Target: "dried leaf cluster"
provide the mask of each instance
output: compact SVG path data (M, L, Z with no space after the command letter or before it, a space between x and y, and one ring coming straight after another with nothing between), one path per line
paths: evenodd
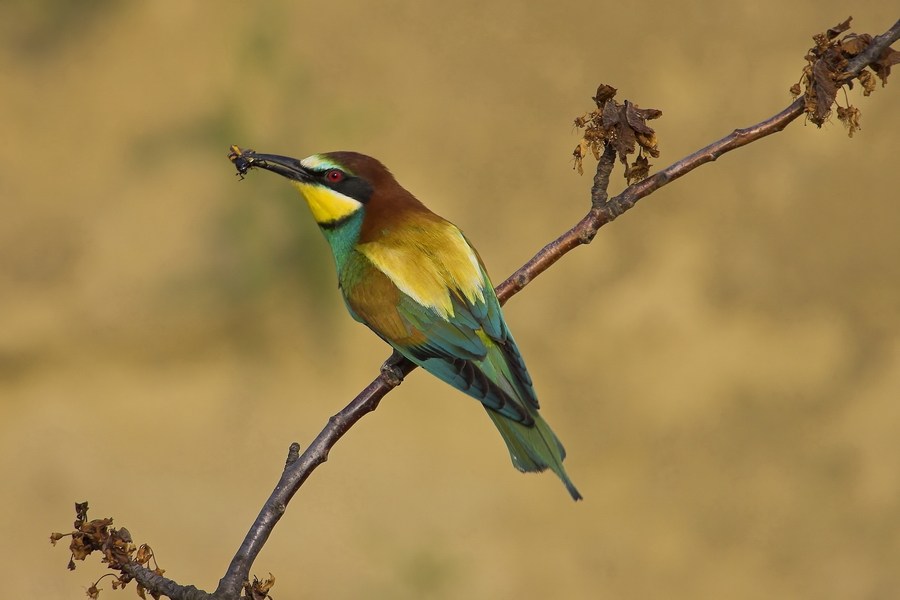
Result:
M252 600L271 600L271 597L268 593L275 583L275 577L269 572L269 577L261 582L255 575L253 582L244 582L244 594L247 599Z
M575 127L584 130L581 141L574 151L575 168L583 175L583 160L590 152L597 161L606 145L612 145L622 163L626 165L625 176L630 185L647 177L651 165L646 155L657 158L659 153L655 131L647 125L646 121L658 118L663 114L659 109L641 109L627 100L622 105L614 100L617 90L609 85L602 84L598 88L596 96L592 98L597 106L596 110L575 119ZM628 156L637 151L638 155L632 163L628 163Z
M144 573L149 572L160 577L164 576L165 570L159 567L152 549L146 543L136 547L127 528L112 528L113 518L88 520L88 502L75 504L76 514L73 531L69 533L51 533L50 542L55 546L58 541L65 537L71 536L69 570L75 570L74 560L83 560L95 551L103 553L102 562L107 563L110 569L117 570L118 574L107 574L92 584L87 590L88 597L94 600L98 597L101 590L98 586L103 577L113 577L112 585L113 589L123 588L137 576L137 593L142 600L147 600L148 594L157 600L162 597L162 593L144 587L141 582L143 575L132 576L135 567L141 567ZM242 598L250 600L272 600L269 591L275 584L275 577L270 573L268 578L262 581L255 577L253 582L244 582ZM185 589L174 582L168 581L176 588ZM149 568L152 559L154 568ZM196 592L196 588L187 585Z
M792 86L790 91L795 98L803 94L807 119L820 127L831 116L838 90L845 85L852 89L854 77L859 80L865 96L870 95L875 87L875 77L879 78L884 86L890 73L892 65L900 63L900 53L889 47L884 50L875 61L857 75L843 72L849 60L861 53L873 42L872 35L850 33L837 40L840 35L850 29L851 16L848 19L823 33L812 36L816 44L805 57L808 63L804 68L800 81ZM848 103L847 107L837 106L837 118L847 127L850 138L859 129L860 111Z
M162 576L165 571L157 565L152 551L148 545L135 546L127 529L112 527L113 519L109 518L91 520L87 518L88 502L75 504L76 516L72 533L51 533L50 540L53 545L62 538L71 536L72 540L69 546L71 553L68 569L75 570L74 560L83 560L95 551L103 553L102 562L107 563L110 569L120 571L119 575L104 575L113 577L112 589L124 588L133 578L121 570L128 564L146 565L153 559L155 567L153 573ZM99 595L98 580L87 589L88 598L96 599ZM137 592L142 599L146 600L146 590L138 583ZM151 591L151 596L157 600L161 597Z

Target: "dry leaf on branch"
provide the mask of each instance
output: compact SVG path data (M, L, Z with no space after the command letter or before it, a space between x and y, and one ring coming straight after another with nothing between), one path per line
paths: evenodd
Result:
M855 76L843 72L849 60L866 50L874 39L871 35L849 33L838 39L840 35L849 30L851 18L813 37L816 44L805 57L808 63L804 68L799 83L794 84L790 90L793 97L804 94L804 107L808 120L820 127L830 118L839 88L845 85L852 90L854 78L858 79L863 89L863 96L869 96L875 88L875 75L885 84L892 65L900 63L900 53L890 48L883 51L877 60L868 66L871 71L865 69ZM837 108L838 119L847 126L850 137L859 129L860 111L851 105Z
M623 105L614 100L617 90L611 86L603 84L598 87L596 95L592 98L597 106L596 110L575 119L575 126L583 130L582 138L573 153L575 164L574 168L583 175L583 160L590 152L598 161L604 148L609 144L614 148L619 159L626 167L625 177L630 184L645 178L649 173L650 164L645 154L655 158L659 156L658 143L655 131L647 125L647 121L658 118L662 115L661 111L654 109L642 109L626 99ZM638 157L629 166L628 156L638 151Z
M891 70L891 65L900 64L900 52L899 52L889 47L882 52L877 61L873 62L870 66L882 82L882 86L886 85L887 79Z
M850 30L850 22L852 19L852 17L848 17L848 19L841 23L831 28L826 32L826 36L828 40L832 40L845 31Z
M124 527L117 529L112 527L113 519L109 518L88 520L88 502L76 503L76 518L73 531L66 534L54 533L49 537L52 544L67 536L72 538L69 548L71 555L68 565L69 570L75 570L75 560L83 560L97 550L103 554L102 562L107 563L110 568L121 572L117 575L107 574L113 577L112 589L124 588L133 578L122 570L127 565L132 564L146 565L152 558L155 562L155 557L149 546L143 545L136 547L128 530ZM100 591L98 579L87 591L90 598L97 598ZM157 565L153 572L160 576L165 572ZM138 593L143 599L145 590L139 585ZM157 599L158 594L151 594Z
M271 597L268 592L275 585L275 577L269 572L269 576L266 580L260 581L255 575L253 582L245 582L244 587L244 591L245 597L249 600L271 600Z
M859 121L861 112L853 106L846 108L838 106L837 113L838 119L848 128L848 135L852 138L854 133L860 128Z

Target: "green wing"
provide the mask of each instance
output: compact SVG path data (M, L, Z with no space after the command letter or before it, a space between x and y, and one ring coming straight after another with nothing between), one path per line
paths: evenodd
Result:
M421 339L412 344L394 345L396 349L434 375L480 401L486 406L515 421L527 425L535 423L528 407L536 409L538 405L531 381L517 347L503 319L500 307L489 281L485 275L484 301L469 302L460 294L454 291L451 296L453 310L450 318L445 318L432 309L421 305L409 296L402 293L396 310L408 325L422 334Z

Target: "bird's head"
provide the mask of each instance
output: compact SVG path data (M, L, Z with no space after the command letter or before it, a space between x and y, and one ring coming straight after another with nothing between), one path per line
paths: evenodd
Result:
M323 230L334 230L363 216L368 220L377 216L382 217L389 213L400 214L406 209L419 209L424 208L412 195L400 186L386 167L376 159L359 153L342 151L313 155L302 160L284 156L235 150L232 154L232 160L243 174L249 168L256 167L268 170L283 176L291 181L307 201L315 220Z

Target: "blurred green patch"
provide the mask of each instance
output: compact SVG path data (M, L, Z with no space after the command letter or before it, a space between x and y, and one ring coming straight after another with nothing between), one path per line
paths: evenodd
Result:
M156 168L168 161L181 160L173 156L172 148L178 148L180 155L192 151L218 152L224 154L221 149L227 149L235 140L246 137L246 130L242 116L247 113L231 102L223 102L207 113L193 116L166 126L155 126L135 136L130 142L130 155L133 163L144 169Z
M24 350L21 348L16 348L12 349L0 348L0 384L6 385L13 384L23 381L34 371L42 365L43 359L38 353L31 350Z
M404 582L411 592L410 596L414 598L437 598L446 596L454 579L452 566L445 557L438 556L434 552L427 550L421 550L408 558L402 569L401 574Z
M3 17L0 21L1 44L7 45L14 54L26 59L37 59L59 52L66 43L79 36L89 34L91 25L108 16L125 3L120 0L5 0L2 7Z
M337 289L332 256L303 199L291 188L280 181L261 182L263 173L253 185L241 185L239 191L225 200L211 232L212 251L207 282L211 291L242 330L252 327L252 321L268 321L282 314L293 322L302 319L302 328L310 330L312 335L324 340L331 339L326 333L333 328L334 319L344 311ZM303 315L316 315L313 319L303 319Z
M433 547L417 547L398 552L386 567L390 575L390 580L385 582L369 597L400 599L437 599L456 597L454 593L458 585L458 577L455 562L451 557Z
M245 185L239 199L224 207L216 225L215 239L217 262L221 271L222 290L236 302L260 296L275 287L289 287L311 298L324 298L324 286L334 284L333 261L326 243L314 223L302 198L290 186L279 186L274 190L267 186L260 186L252 190Z

